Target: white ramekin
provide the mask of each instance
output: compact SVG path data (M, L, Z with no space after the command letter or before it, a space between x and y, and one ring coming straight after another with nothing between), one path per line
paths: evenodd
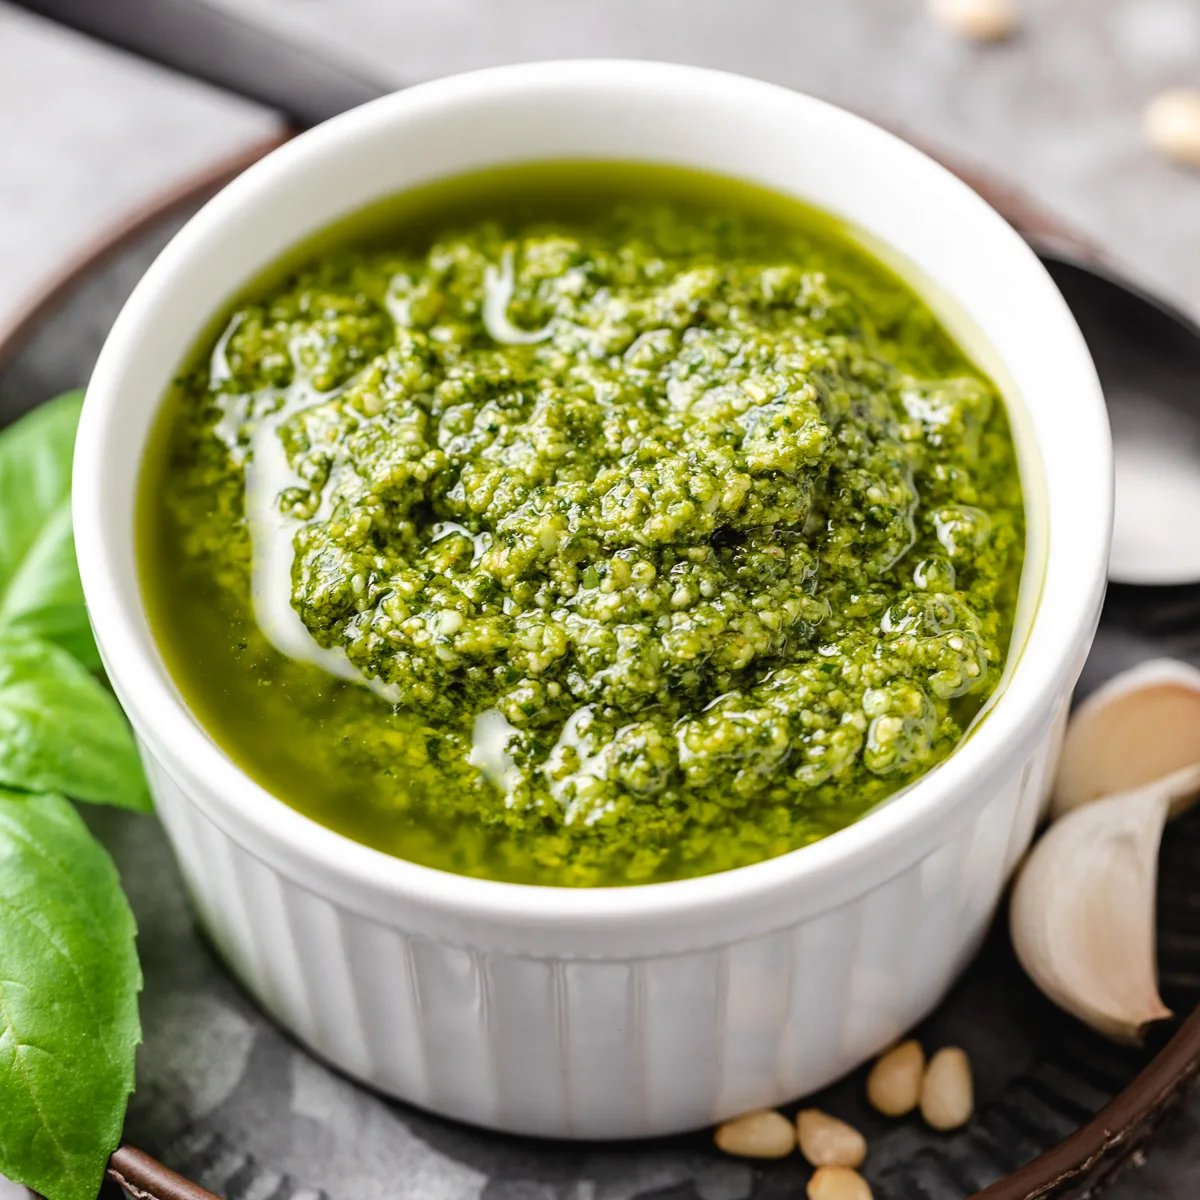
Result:
M1103 592L1111 516L1110 446L1101 392L1082 338L1053 284L1022 240L974 193L919 152L859 118L782 88L710 71L644 62L568 62L500 68L431 83L377 101L304 134L247 171L191 219L146 274L113 327L89 386L76 455L74 512L83 582L105 665L141 740L158 806L201 918L233 970L281 1023L322 1057L386 1092L467 1121L522 1133L596 1138L650 1135L686 1129L818 1089L905 1031L935 1004L978 945L1011 869L1031 838L1057 748L1056 729L1093 634ZM403 862L342 838L293 811L247 778L194 721L163 666L144 616L135 568L134 509L139 461L164 390L200 332L246 281L295 243L342 215L413 184L492 164L570 157L682 164L731 175L801 197L852 222L888 254L907 261L929 298L1006 389L1021 456L1031 527L1019 653L993 712L942 767L857 824L813 846L757 865L705 878L625 889L546 889L467 879Z

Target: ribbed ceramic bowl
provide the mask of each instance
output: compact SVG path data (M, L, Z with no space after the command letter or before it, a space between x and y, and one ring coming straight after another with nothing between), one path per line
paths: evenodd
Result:
M226 188L177 235L144 277L110 333L89 387L75 461L75 522L83 582L105 664L143 744L154 793L202 921L233 969L273 1015L307 1045L354 1076L415 1103L472 1122L517 1132L598 1138L674 1132L815 1090L884 1046L933 1007L978 944L1010 871L1032 835L1057 746L1055 732L1094 631L1102 595L1111 518L1110 448L1102 398L1088 353L1067 308L1030 249L980 198L927 157L868 123L813 99L735 76L657 63L575 62L501 68L424 85L352 111L278 149ZM304 237L370 202L413 185L487 165L569 157L681 164L730 175L800 197L853 223L873 247L903 268L1006 392L1022 466L1030 533L1017 636L997 704L960 749L938 769L858 823L818 844L768 862L705 878L624 889L560 890L466 879L400 861L339 837L288 808L239 771L193 719L163 665L144 616L135 566L134 514L137 471L152 422L170 380L203 328L249 279Z

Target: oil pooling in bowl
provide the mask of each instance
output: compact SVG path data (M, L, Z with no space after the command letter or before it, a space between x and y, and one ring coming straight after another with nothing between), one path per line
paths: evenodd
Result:
M674 169L574 163L507 169L414 193L301 251L236 303L174 388L144 474L141 558L148 609L170 667L198 718L236 762L282 799L340 832L410 860L478 876L576 887L647 882L725 870L798 848L842 827L947 757L997 684L1004 665L1023 557L1024 517L1016 459L1001 398L915 294L829 218L746 186Z

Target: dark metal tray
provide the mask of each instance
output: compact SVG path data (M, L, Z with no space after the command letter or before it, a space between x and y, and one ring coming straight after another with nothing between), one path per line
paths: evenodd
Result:
M383 1098L345 1080L288 1040L232 981L195 929L168 846L156 822L111 811L87 814L118 863L139 921L146 986L142 1004L146 1036L125 1134L130 1145L115 1156L113 1176L123 1175L133 1196L196 1200L206 1189L233 1200L764 1200L802 1197L808 1171L798 1156L777 1164L754 1165L720 1156L707 1133L640 1144L544 1143L473 1130ZM933 1134L916 1121L888 1122L867 1108L860 1071L813 1101L862 1127L871 1145L866 1171L879 1200L958 1200L981 1193L989 1200L1095 1195L1123 1167L1136 1164L1108 1193L1111 1198L1200 1196L1200 1101L1168 1124L1200 1062L1200 1015L1157 1028L1146 1049L1118 1048L1056 1011L1033 989L1014 962L1002 916L980 955L938 1011L916 1032L930 1047L951 1042L967 1047L976 1069L978 1109L969 1127L950 1136ZM109 324L141 272L178 226L222 180L263 151L262 146L145 211L73 266L0 339L0 420L7 421L56 392L84 383ZM1169 653L1200 663L1200 589L1112 589L1084 682L1086 689L1139 658ZM1200 817L1200 811L1170 827L1163 853L1159 902L1159 950L1164 996L1181 1017L1200 1004ZM978 185L1029 237L1087 253L1009 191ZM1121 380L1138 365L1110 355L1102 320L1085 329L1107 382ZM1081 283L1068 266L1050 264L1068 296Z

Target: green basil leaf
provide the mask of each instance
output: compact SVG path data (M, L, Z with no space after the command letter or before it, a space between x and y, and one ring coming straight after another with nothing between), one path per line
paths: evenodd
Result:
M11 629L57 643L94 670L101 665L87 618L75 557L70 515L71 470L74 442L83 393L75 391L51 400L0 433L0 629Z
M148 811L150 803L137 751L128 725L114 697L80 662L52 643L0 633L0 785L35 792L58 792L77 799Z
M135 948L136 927L114 865L69 802L55 795L14 797L0 794L0 1173L41 1193L49 1200L95 1200L108 1156L118 1144L129 1094L133 1088L135 1051L141 1039L137 1002L141 976Z
M99 670L101 662L87 617L76 561L69 499L47 518L41 533L0 599L0 628L22 633L59 644L91 670Z

